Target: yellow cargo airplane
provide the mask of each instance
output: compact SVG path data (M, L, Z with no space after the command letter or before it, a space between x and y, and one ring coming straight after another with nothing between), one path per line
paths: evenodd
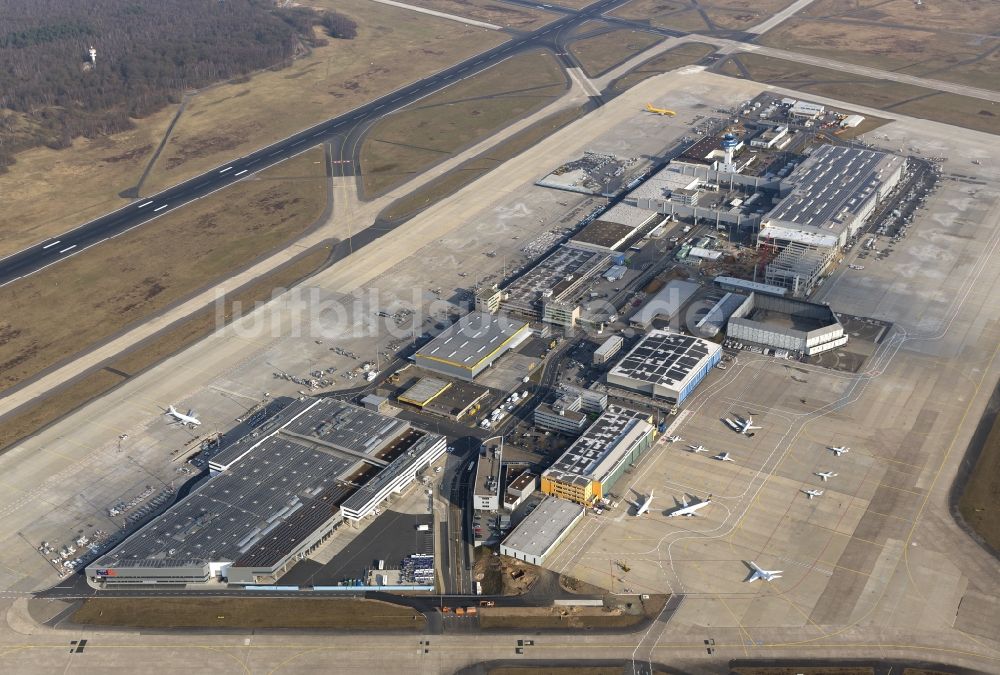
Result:
M654 107L652 104L648 103L647 102L645 110L648 112L660 115L674 116L677 114L673 111L668 109Z

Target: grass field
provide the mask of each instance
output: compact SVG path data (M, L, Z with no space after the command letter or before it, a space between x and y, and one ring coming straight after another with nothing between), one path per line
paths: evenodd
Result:
M219 85L194 95L144 188L146 195L356 106L361 103L506 40L505 34L363 0L310 0L314 6L335 7L358 22L358 37L349 41L331 40L284 69L259 73L244 83ZM0 257L128 204L118 193L135 186L178 108L171 106L152 116L136 121L137 129L101 139L77 139L72 148L57 151L41 148L18 154L16 164L0 177L3 207L0 211Z
M74 623L95 626L119 626L143 628L300 628L354 630L422 630L425 626L425 616L411 609L377 601L341 598L326 599L248 598L188 598L155 599L143 598L109 598L87 599L70 620Z
M376 97L507 40L506 34L365 0L309 0L308 5L333 8L358 22L358 36L348 41L330 40L326 46L318 47L286 69L258 74L247 83L226 84L203 91L192 98L143 189L146 194L177 182L346 111Z
M533 31L557 18L556 14L526 7L508 4L500 0L407 0L406 4L413 5L485 22L525 31Z
M755 81L771 84L910 116L922 118L1000 135L1000 105L974 98L939 92L915 86L845 73L829 69L753 54L740 53L739 58ZM730 62L725 64L719 72L739 78L740 71Z
M322 215L328 201L322 149L313 149L259 174L255 180L245 180L116 238L112 244L98 245L45 270L0 289L0 390L10 387L148 317L206 285L224 279L259 256L299 236Z
M819 20L793 17L763 35L759 40L761 44L911 75L944 80L995 90L1000 89L1000 38L965 32L932 31L923 29L918 22L912 29L876 22L864 22L848 20ZM996 4L996 12L1000 16L1000 3Z
M621 93L649 78L696 62L715 51L715 46L702 43L686 43L668 50L657 56L641 64L613 82L611 86L615 92Z
M0 176L0 193L2 200L0 211L0 257L70 229L75 225L119 208L127 203L118 193L135 185L166 129L176 109L172 106L139 122L134 130L93 140L78 138L69 149L59 150L37 148L17 154L16 163Z
M619 29L591 37L573 41L568 49L580 62L585 73L590 77L597 77L630 58L660 42L662 37L648 33L623 29Z
M840 19L901 25L930 30L944 30L995 35L1000 32L1000 6L993 0L936 0L917 6L914 0L816 0L812 4L802 10L798 16L813 18Z
M516 56L449 87L381 120L368 131L361 145L360 158L364 197L371 198L384 193L468 146L488 137L505 126L551 103L567 90L568 80L554 55L546 51L535 51Z
M589 110L586 105L552 114L521 131L479 156L462 163L452 171L436 178L402 198L395 201L380 214L381 219L393 222L411 217L420 211L450 196L477 179L485 175L507 160L519 154L584 115Z
M49 425L121 384L214 332L217 327L216 318L217 308L213 305L186 318L117 357L101 368L84 374L67 383L46 397L21 408L0 420L0 452ZM306 252L269 274L259 277L252 283L227 295L224 301L227 320L231 317L231 310L235 303L244 308L271 299L274 290L288 288L320 269L328 258L331 246L323 245Z
M996 551L1000 551L1000 514L997 509L1000 504L1000 417L998 417L985 441L978 460L970 475L964 491L959 501L959 508L963 519L971 527Z
M743 30L758 24L788 6L794 0L704 0L697 2L690 0L633 0L611 13L622 18L639 21L648 20L653 26L669 28L691 32L704 32L718 30Z

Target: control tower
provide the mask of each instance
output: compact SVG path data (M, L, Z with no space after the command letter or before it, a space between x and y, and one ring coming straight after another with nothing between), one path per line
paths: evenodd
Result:
M741 143L734 133L729 132L724 135L721 145L721 147L725 154L723 165L720 171L728 173L738 173L733 160L733 152Z

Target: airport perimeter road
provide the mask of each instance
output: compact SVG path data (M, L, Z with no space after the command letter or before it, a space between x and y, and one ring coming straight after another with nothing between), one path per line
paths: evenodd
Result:
M603 0L579 12L568 14L534 32L515 36L509 41L431 76L394 91L336 118L331 119L147 198L140 199L118 210L0 260L0 287L157 218L162 215L243 179L306 150L357 128L361 128L440 89L463 79L519 53L539 48L556 48L555 36L595 18L628 0ZM682 35L675 31L670 35Z

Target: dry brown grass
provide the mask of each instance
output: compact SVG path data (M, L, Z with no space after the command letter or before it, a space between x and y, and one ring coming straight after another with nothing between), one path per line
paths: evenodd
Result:
M938 92L920 87L856 75L775 58L752 54L740 53L739 59L749 71L753 80L805 92L809 92L856 104L1000 135L1000 105L974 98ZM719 71L737 78L740 73L730 62Z
M1000 33L1000 5L993 0L935 0L917 6L913 0L817 0L801 12L800 16L814 18L831 18L904 25L927 30L941 30L992 35Z
M546 3L574 9L581 9L593 4L597 0L555 0L552 2Z
M363 190L366 198L377 196L401 184L466 147L492 135L505 126L551 103L568 88L568 80L555 56L546 51L534 51L519 55L455 84L379 121L365 136L360 153Z
M69 230L74 226L126 205L127 201L118 196L120 192L135 185L159 142L177 108L171 106L161 112L136 122L136 128L130 131L93 140L77 139L71 148L60 150L37 148L20 153L7 173L0 175L0 193L2 200L0 211L0 257Z
M964 33L928 31L918 28L913 29L852 21L822 21L794 17L761 36L759 43L780 48L916 76L924 76L983 88L1000 89L1000 53L1000 38Z
M702 43L686 43L668 50L636 67L612 83L612 88L617 92L623 92L649 78L696 62L715 51L715 46Z
M358 36L348 41L332 40L325 46L318 47L287 69L257 74L249 83L221 85L201 92L192 98L149 178L144 191L153 191L206 171L230 159L275 142L299 130L335 116L397 88L505 41L505 34L366 0L310 0L307 5L334 8L358 22Z
M612 14L632 20L649 20L652 25L662 27L692 32L705 32L712 28L706 21L700 10L704 12L717 30L743 30L761 22L788 6L794 0L702 0L696 4L688 0L633 0L617 10Z
M380 214L380 218L391 221L407 218L449 196L491 171L507 160L528 149L565 126L586 114L587 106L581 106L552 114L510 137L481 155L462 163L453 170L436 178L402 198L395 201Z
M526 31L532 31L556 19L557 15L553 13L505 3L500 0L407 0L407 4L418 6L493 24Z
M423 615L411 609L384 602L349 598L313 599L264 598L105 598L87 599L70 620L76 624L146 628L302 628L352 630L423 630L426 621Z
M37 432L121 384L129 377L137 375L212 333L216 328L216 306L211 306L183 319L112 360L105 366L84 374L67 383L47 396L17 410L0 420L0 451ZM330 245L322 245L303 254L269 274L258 278L252 283L227 295L224 301L227 321L236 302L241 307L252 307L271 298L275 289L289 288L322 267L329 255Z
M573 41L569 47L570 52L579 60L586 74L590 77L597 77L639 53L657 44L663 39L659 36L639 31L619 29L591 37Z
M185 207L114 239L71 257L50 268L0 289L0 389L12 386L109 337L211 283L224 279L262 254L299 236L319 218L328 202L322 150L314 149Z

